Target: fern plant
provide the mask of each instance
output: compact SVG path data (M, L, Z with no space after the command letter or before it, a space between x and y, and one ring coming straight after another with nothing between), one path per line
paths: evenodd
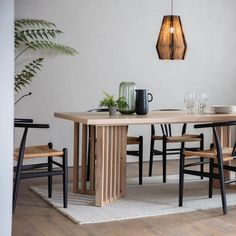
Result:
M105 96L100 102L100 106L109 107L107 108L117 106L119 110L122 109L126 108L128 104L127 103L125 99L125 97L120 97L116 100L114 95L111 95L105 92L103 92Z
M62 31L58 30L55 24L51 22L45 20L31 19L20 19L15 21L15 62L27 51L31 50L36 51L40 50L47 49L53 50L61 54L74 55L78 53L77 50L71 47L54 42L58 34L62 34ZM19 92L21 90L32 82L32 80L41 69L43 65L44 58L38 57L27 63L23 66L23 68L19 73L15 72L15 91Z

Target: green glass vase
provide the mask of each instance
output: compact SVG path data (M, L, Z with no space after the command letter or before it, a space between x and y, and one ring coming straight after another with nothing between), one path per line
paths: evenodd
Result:
M123 114L133 114L135 111L136 94L135 92L136 86L134 82L121 82L119 88L119 97L124 97L127 103L127 106L122 108L119 108L119 112Z

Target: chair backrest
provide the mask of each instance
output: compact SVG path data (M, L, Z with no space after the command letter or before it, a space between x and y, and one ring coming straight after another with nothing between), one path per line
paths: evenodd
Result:
M218 132L217 131L217 127L232 126L236 126L236 121L229 121L225 122L218 122L212 123L198 124L194 125L194 128L212 128L213 130L213 134L215 142L216 148L218 154L222 155L221 143ZM235 143L231 155L233 156L235 155L236 145L236 141Z
M29 119L29 123L26 122L26 118L23 123L18 121L15 121L14 123L14 127L17 128L24 128L24 130L21 140L19 150L19 155L18 159L20 159L20 157L24 156L26 140L29 127L30 128L49 128L49 125L47 124L37 124L33 123L32 124L33 120Z
M14 121L16 123L33 123L33 119L19 118L15 118Z
M160 124L161 129L162 133L163 136L170 137L172 136L172 129L171 124ZM186 132L187 125L188 124L184 123L182 129L182 134L183 136ZM152 136L155 135L155 127L153 123L151 126L151 134Z
M161 129L162 133L163 136L170 137L172 136L172 129L171 124L160 124ZM168 108L164 108L166 109L162 109L152 110L155 111L182 111L182 109L176 109ZM152 136L155 135L155 127L152 123L151 128L151 134ZM187 124L183 124L182 131L182 135L186 133L186 130Z

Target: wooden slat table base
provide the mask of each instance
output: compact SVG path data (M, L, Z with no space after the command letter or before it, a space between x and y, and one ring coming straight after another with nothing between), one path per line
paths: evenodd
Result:
M96 177L96 195L95 206L102 206L111 203L112 201L125 195L126 191L126 178L125 180L126 172L126 152L127 132L128 126L96 126L96 169L95 173Z
M90 126L90 178L89 176L90 184L90 193L93 194L95 193L95 126Z
M81 173L81 180L80 178L81 186L81 193L86 193L87 191L86 179L87 156L87 152L88 132L87 132L88 130L87 125L83 124L82 125L82 150Z
M91 144L90 151L90 180L88 181L86 180L87 172L88 155L87 155L88 133L88 126L84 124L76 123L75 121L74 126L74 154L73 175L73 192L75 193L79 193L93 195L95 194L95 178L94 174L95 166L95 146L94 148L95 142L95 129L93 125L91 128L92 132L91 135L90 146ZM81 151L81 153L79 148L80 146L80 130L82 134ZM79 174L79 161L81 158L81 174Z

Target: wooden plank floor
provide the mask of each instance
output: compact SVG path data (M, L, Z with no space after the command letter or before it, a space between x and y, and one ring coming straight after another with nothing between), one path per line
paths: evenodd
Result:
M79 225L72 222L42 200L27 188L32 185L42 184L46 183L46 178L41 179L23 180L20 187L20 190L16 212L13 218L13 236L40 236L44 235L49 236L103 236L133 236L154 236L161 235L166 236L170 235L179 236L186 235L190 236L217 235L236 235L236 208L230 208L227 216L224 216L221 209L208 210L155 217L150 217L138 219L118 221L97 224ZM137 176L138 168L137 163L127 164L127 176L130 177ZM174 174L178 172L177 163L176 161L168 161L168 174ZM154 165L154 174L157 175L161 171L157 161ZM148 173L148 164L144 163L144 173ZM59 182L58 178L55 182Z

